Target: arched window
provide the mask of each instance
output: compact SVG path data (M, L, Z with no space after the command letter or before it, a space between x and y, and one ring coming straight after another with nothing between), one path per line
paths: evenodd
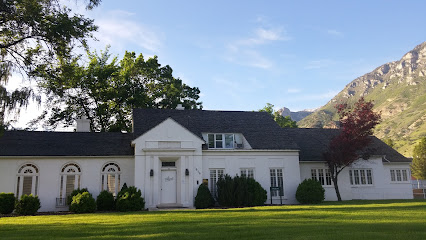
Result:
M39 169L33 164L29 163L21 166L18 171L17 178L17 188L16 195L19 199L24 194L28 195L30 194L37 195L38 193Z
M106 190L110 192L115 196L116 196L121 187L120 183L120 179L121 171L119 166L115 163L108 163L103 166L102 171L102 177L101 181L102 187L101 185L102 190Z
M73 163L69 163L64 166L61 170L60 177L60 198L65 198L71 194L74 189L76 189L80 188L81 169L78 164Z

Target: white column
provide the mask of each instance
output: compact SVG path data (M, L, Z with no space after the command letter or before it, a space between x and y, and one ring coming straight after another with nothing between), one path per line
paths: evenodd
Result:
M36 190L36 183L37 185L36 180L36 176L32 176L32 181L31 194L36 195L35 188Z
M153 181L153 187L151 190L153 197L153 205L157 205L160 204L161 184L161 169L159 166L159 157L157 156L151 156L151 165L154 172L154 176L150 179Z
M62 175L63 180L62 183L62 198L66 198L67 197L66 194L66 189L67 175Z
M101 176L101 191L105 190L106 186L105 181L105 174L102 173Z
M75 176L74 183L74 189L80 188L80 186L78 186L79 178L81 176L76 174Z
M23 187L24 177L22 176L18 176L19 179L20 177L19 186L19 193L18 200L20 199L22 195Z
M119 186L118 185L118 176L117 172L114 176L115 180L115 195L117 195L118 190L117 190Z

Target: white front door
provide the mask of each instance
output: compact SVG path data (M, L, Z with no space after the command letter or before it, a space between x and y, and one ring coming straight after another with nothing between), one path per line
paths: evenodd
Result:
M165 204L170 203L176 203L176 179L177 173L176 175L176 170L163 170L162 173L161 194L161 203Z

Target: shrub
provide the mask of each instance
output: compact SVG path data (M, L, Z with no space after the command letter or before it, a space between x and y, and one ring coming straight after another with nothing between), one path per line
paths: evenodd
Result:
M73 199L73 197L79 194L80 193L89 192L87 188L79 189L80 188L73 190L69 196L67 196L67 204L70 205L72 203Z
M306 179L301 183L300 183L297 189L296 194L296 198L300 203L305 204L316 204L320 203L324 200L325 192L324 188L322 186L318 181L311 179Z
M248 206L263 206L267 199L267 192L260 184L260 183L255 180L251 178L248 178L247 181L248 185L249 199Z
M12 213L15 207L15 203L16 199L13 193L6 193L2 192L1 194L0 192L0 214L8 214Z
M203 184L201 184L198 189L194 204L197 209L202 209L212 207L214 204L214 200L207 185Z
M217 199L218 203L222 206L229 207L235 207L256 206L263 205L267 198L267 193L257 181L251 178L248 178L244 176L236 176L233 178L228 175L226 175L219 179L217 183Z
M129 211L139 211L145 208L145 202L143 198L140 190L133 186L129 186L131 187L123 188L118 194L116 204L116 208L117 210L122 212Z
M113 194L105 190L104 190L102 191L101 191L96 200L97 210L100 211L109 211L114 210L115 206L115 202Z
M95 200L90 193L86 191L87 192L79 193L73 197L73 199L69 208L70 211L77 213L91 213L96 211L96 202Z
M17 213L21 215L34 215L38 210L41 207L39 198L37 197L39 196L33 196L32 194L28 195L24 194L25 195L22 195L20 200L16 202L15 208L16 212Z

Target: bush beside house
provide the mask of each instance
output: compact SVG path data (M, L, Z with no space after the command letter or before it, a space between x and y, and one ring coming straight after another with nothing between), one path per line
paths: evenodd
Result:
M96 200L97 210L100 211L111 211L115 209L115 200L113 194L105 190L101 191Z
M96 211L96 202L95 200L90 193L86 191L87 192L79 193L75 196L73 196L72 201L70 205L69 210L76 213L92 213Z
M267 198L267 193L257 181L251 178L248 178L244 176L236 176L233 178L226 174L217 181L217 200L220 205L226 207L237 207L258 206L263 205Z
M16 213L20 214L21 215L34 215L38 210L41 207L39 198L37 197L39 196L33 196L32 194L28 195L24 194L25 195L22 195L20 200L16 202L15 209Z
M2 192L1 194L0 192L0 214L8 214L12 213L15 208L15 204L16 198L15 199L14 193L6 193Z
M297 189L296 194L296 198L300 203L305 204L316 204L321 203L324 199L325 195L325 191L320 182L317 181L313 179L306 179L301 183L300 183Z
M214 198L213 198L209 189L207 185L203 184L201 184L198 189L197 194L195 198L194 205L196 208L197 209L203 209L211 207L214 205Z
M69 196L67 198L67 204L70 205L71 205L72 201L73 201L73 197L79 194L80 193L89 192L87 188L78 189L80 188L73 190Z
M145 208L145 202L142 196L142 194L140 190L133 186L128 187L124 188L124 185L122 189L119 193L117 197L116 204L116 210L123 212L130 211L139 211Z

